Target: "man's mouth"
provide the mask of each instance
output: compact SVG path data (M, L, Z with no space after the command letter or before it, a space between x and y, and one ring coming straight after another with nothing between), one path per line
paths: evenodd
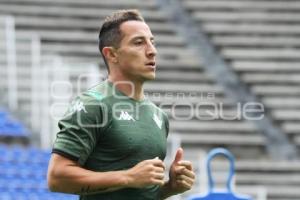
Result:
M147 66L154 69L156 68L156 63L153 61L146 63L146 67Z

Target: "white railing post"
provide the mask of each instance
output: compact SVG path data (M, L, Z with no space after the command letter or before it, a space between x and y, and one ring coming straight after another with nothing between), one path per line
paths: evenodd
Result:
M14 18L11 16L7 16L5 22L5 36L6 42L7 70L7 86L8 92L8 105L11 110L17 110L18 108L18 87L17 78L16 57L16 48L15 41L16 43L15 30L15 25Z
M42 73L43 81L41 95L42 93L42 100L41 105L42 109L42 124L40 134L40 140L41 146L43 149L47 149L51 148L52 143L52 139L53 125L50 113L52 101L50 88L53 76L56 74L55 69L62 69L62 62L60 58L55 56L50 58L50 62L47 62L42 68Z
M0 55L1 62L0 63L0 70L1 75L3 78L0 83L0 89L4 91L6 91L5 90L7 86L7 69L6 65L7 65L6 61L7 59L6 54L5 50L6 51L5 33L5 27L6 29L5 21L6 17L4 16L0 16L0 48L3 53L4 54Z
M51 143L51 146L55 139L57 131L58 132L59 131L58 126L58 121L62 118L68 107L70 99L73 95L73 86L71 82L70 73L70 71L75 70L70 66L66 65L63 61L61 57L56 57L56 60L55 65L53 68L53 78L51 82L51 107L50 105L51 114L50 118L51 122L50 145Z
M43 149L47 149L49 146L49 135L50 131L49 118L49 111L48 107L49 103L49 71L48 71L51 66L49 65L48 67L47 65L42 67L42 78L43 82L41 91L40 95L42 95L41 104L42 109L41 110L41 128L39 134L40 132L40 142L41 146Z
M37 131L39 131L41 126L40 125L40 115L41 117L40 108L40 97L39 97L42 92L40 85L41 85L41 67L41 54L40 39L38 35L34 34L33 36L32 34L31 47L31 126L32 130Z

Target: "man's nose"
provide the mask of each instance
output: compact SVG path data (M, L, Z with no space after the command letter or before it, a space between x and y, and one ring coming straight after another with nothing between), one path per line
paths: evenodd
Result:
M147 56L152 57L156 56L157 54L157 50L153 43L150 42L147 47L147 53L146 51L147 55Z

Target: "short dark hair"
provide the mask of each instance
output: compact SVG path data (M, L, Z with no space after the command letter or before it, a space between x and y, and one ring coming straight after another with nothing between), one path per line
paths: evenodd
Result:
M106 65L109 74L109 67L105 57L102 52L103 48L107 46L112 46L116 48L118 48L121 40L122 40L122 34L120 30L120 25L125 22L133 20L134 21L140 21L144 22L144 19L138 10L120 10L105 18L103 23L100 29L99 36L99 49L102 56Z

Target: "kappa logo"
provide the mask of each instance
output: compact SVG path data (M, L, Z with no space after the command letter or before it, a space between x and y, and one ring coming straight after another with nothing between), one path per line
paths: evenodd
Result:
M121 113L118 120L124 120L131 121L135 121L135 120L130 114L129 115L127 111L121 111Z
M73 105L70 110L71 113L73 113L77 111L80 112L82 109L86 114L87 112L82 101L78 100L79 101L76 101Z
M161 130L162 126L162 121L154 112L153 117L153 119L157 125Z

